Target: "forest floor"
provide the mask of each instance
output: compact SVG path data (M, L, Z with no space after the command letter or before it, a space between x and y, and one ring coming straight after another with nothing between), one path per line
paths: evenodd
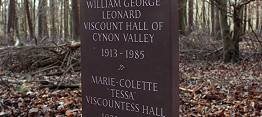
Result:
M180 42L180 62L179 66L180 78L180 115L185 116L206 116L229 117L262 117L262 49L261 43L262 39L261 36L257 38L254 36L245 36L240 43L240 60L236 63L224 63L222 59L222 40L218 40L214 41L213 37L198 34L196 35L193 34L186 37L181 37Z
M0 117L25 117L29 116L36 117L54 117L52 116L61 117L74 117L81 116L82 111L81 82L81 72L80 74L81 66L80 67L81 60L81 56L80 43L72 43L59 46L58 45L50 46L43 45L37 46L10 47L0 48Z
M217 61L203 61L199 60L195 61L184 61L180 63L180 105L180 114L188 116L204 116L231 117L262 117L262 57L261 55L251 60L244 61L234 64L230 63L225 65L221 60Z
M221 61L217 61L211 62L212 61L182 62L180 64L180 108L180 114L186 116L223 116L227 117L234 116L258 117L262 115L262 64L261 59L256 63L247 61L236 64L225 64ZM67 74L62 76L54 76L34 77L30 78L27 74L13 73L8 77L9 81L24 81L22 82L14 83L7 87L0 83L0 116L7 117L12 115L14 117L19 116L38 115L47 116L45 115L54 116L63 116L67 115L68 117L81 116L82 111L81 109L82 105L81 92L81 88L70 89L72 88L58 89L53 89L42 87L42 84L38 82L43 80L54 82L54 84L58 84L62 77L66 83L81 83L81 74L76 72L76 73Z
M262 48L256 46L254 50L252 45L256 45L258 43L246 42L241 43L241 60L237 63L223 63L221 49L221 41L208 41L198 38L196 42L192 37L199 37L193 35L191 38L190 36L181 38L180 43L180 62L179 66L180 86L180 115L185 117L198 116L239 117L237 116L254 117L262 116L262 52L258 48ZM24 68L24 65L4 64L5 62L0 63L5 66L0 66L0 117L35 116L64 116L71 117L82 116L81 84L81 73L76 68L80 66L71 66L76 64L79 57L74 53L75 49L62 49L67 51L60 51L56 48L51 50L49 57L54 53L60 53L65 56L56 58L56 59L60 59L59 67L54 67L55 63L47 67L39 69L34 69L30 67ZM2 53L0 48L1 60L9 60L4 58L8 55ZM22 55L19 54L12 59L18 60ZM53 74L58 72L63 70L62 74ZM6 70L7 66L12 69ZM50 51L50 49L45 49L44 51ZM41 52L36 54L44 55ZM80 53L79 49L76 53ZM20 62L13 62L16 63L21 63L21 59ZM25 71L20 69L26 69ZM57 61L52 62L57 63Z
M43 83L40 83L42 80L52 82L58 85L62 78L64 83L70 83L74 84L77 83L81 83L81 74L76 72L77 73L72 73L61 76L55 76L33 77L23 74L17 73L13 73L8 77L4 77L9 80L9 86L3 86L0 82L0 117L19 117L17 116L25 117L29 116L36 117L55 117L53 116L60 117L65 117L63 116L72 117L81 116L82 110L81 88L52 88L43 86ZM14 81L14 82L10 84L10 81Z

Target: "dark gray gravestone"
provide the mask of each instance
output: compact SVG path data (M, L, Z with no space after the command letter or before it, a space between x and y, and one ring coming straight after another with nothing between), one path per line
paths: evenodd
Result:
M177 0L81 0L81 22L82 78L83 117L178 117L179 98L178 85L179 87L178 66L179 55L178 52L178 31L177 4Z

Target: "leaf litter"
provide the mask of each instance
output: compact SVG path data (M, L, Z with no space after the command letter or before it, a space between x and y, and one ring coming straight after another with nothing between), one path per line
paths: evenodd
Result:
M239 63L230 63L226 64L221 61L205 61L207 60L199 61L185 61L181 60L179 65L180 79L180 116L206 116L229 117L236 117L240 116L247 117L258 117L262 116L262 57L258 57L259 60L240 61Z

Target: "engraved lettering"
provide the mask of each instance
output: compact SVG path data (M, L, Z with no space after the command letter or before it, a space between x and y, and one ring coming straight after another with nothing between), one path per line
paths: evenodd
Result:
M120 41L120 34L110 33L93 33L93 37L92 35L93 39L93 41L108 41L106 42Z
M115 89L111 89L112 97L124 99L126 99L131 100L129 99L134 100L133 92L126 91L122 90Z
M141 17L142 15L141 11L139 10L121 10L117 11L102 11L102 19L137 19Z
M83 25L84 23L85 30L91 30L89 31L97 30L95 31L104 30L122 30L122 26L123 22L84 22Z
M111 86L115 86L115 78L108 77L96 76L91 76L91 83L103 85Z
M142 105L142 113L149 115L151 115L159 117L166 117L163 112L163 108L153 107L148 106L146 105Z
M123 88L134 89L141 90L139 89L143 90L156 92L158 91L157 87L158 83L143 81L134 80L124 79L120 79L119 84L119 86Z
M154 34L135 34L129 33L131 34L123 34L124 40L125 42L138 43L153 43Z
M131 30L142 31L147 31L148 29L146 25L146 22L126 22L126 28L127 32L128 30L133 31Z
M121 2L120 1L122 0L93 0L91 1L86 1L86 4L87 8L110 8L121 7Z
M147 7L160 6L160 0L124 0L124 6L127 7Z

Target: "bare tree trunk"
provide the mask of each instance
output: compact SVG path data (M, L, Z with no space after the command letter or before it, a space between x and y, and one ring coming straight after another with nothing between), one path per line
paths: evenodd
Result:
M195 17L195 28L198 29L199 27L198 25L199 23L198 17L199 13L198 7L199 9L198 4L198 2L196 0L195 5L196 10Z
M30 39L34 39L36 46L37 44L37 40L34 35L33 27L31 18L29 8L29 4L28 0L25 0L25 6L27 17L28 24L30 36Z
M179 7L179 23L180 21L179 27L179 31L181 35L185 35L186 20L185 13L186 15L186 0L180 0Z
M214 10L216 11L215 16L215 32L216 40L221 40L222 38L221 31L220 22L219 18L220 20L220 16L219 9L217 8Z
M203 20L202 24L202 28L205 29L206 29L206 11L205 4L205 0L202 0L202 22Z
M9 35L13 29L14 31L15 26L14 28L15 16L15 0L9 0L8 15L8 28L7 31Z
M242 24L241 26L242 20L241 13L243 13L243 6L250 3L251 2L255 0L252 0L239 2L233 5L233 24L234 22L233 34L231 38L230 28L227 21L228 21L227 15L228 11L227 6L227 0L216 0L220 8L220 22L222 31L223 45L223 56L224 62L237 62L239 59L239 44L241 32L242 30L241 31Z
M260 16L260 35L262 32L262 13ZM261 3L260 8L262 11L262 5Z
M38 38L41 39L42 39L43 35L43 31L42 30L43 28L42 23L43 25L42 21L43 19L42 6L43 0L41 0L40 2L39 0L38 11Z
M211 35L215 36L216 32L215 34L215 8L214 3L215 2L211 1Z
M243 22L245 21L244 16L244 11L245 5L243 5L240 10L240 18L241 22L239 23L241 24L240 31L241 35L240 33L240 37L244 35L245 35L244 30L244 23ZM239 41L242 41L242 39L241 37Z
M3 21L4 18L4 14L3 16L4 11L3 13L4 8L2 7L3 5L2 0L0 0L0 4L1 14L2 19L1 17L1 20L4 24L4 19Z
M63 5L64 7L63 3L65 2L61 1L60 2L60 10L61 8L60 13L61 13L60 16L60 21L59 19L60 23L60 38L64 37L63 36L63 19L62 21L63 17Z
M43 14L42 16L43 20L42 21L43 25L42 23L43 29L43 36L47 38L49 38L48 26L46 25L48 25L47 18L47 8L46 10L47 4L47 0L43 0L42 3L43 1L42 8L42 12Z
M64 0L64 37L65 41L68 41L68 16L69 4L69 0Z
M259 14L259 0L256 0L256 30L259 30L259 17L260 19Z
M228 11L227 8L227 0L217 0L220 7L220 23L222 31L223 45L223 59L225 63L230 62L231 62L231 61L235 55L236 53L234 48L233 47L235 46L232 46L230 34L230 29L229 25L227 21L228 20L227 11Z
M44 38L42 37L46 37L48 38L47 22L46 11L46 9L45 8L47 3L46 2L48 1L44 0L40 0L42 1L39 1L39 5L38 8L39 6L38 12L39 10L38 14L39 18L38 16L38 34L40 39Z
M56 2L56 0L50 0L50 11L51 25L52 25L51 28L51 38L54 40L56 37L56 28L55 21L56 11L56 7L54 7L54 5Z
M14 35L15 31L15 0L9 0L8 15L8 23L7 32L9 36L10 38L11 36L11 41L10 39L8 43L9 45L13 45L15 44L15 40L13 39L15 39Z
M210 10L211 12L211 7L210 6L212 5L208 4L207 7L207 12L205 12L206 14L206 28L210 35L211 33L211 29L212 31L210 24L211 23L210 20L211 15L209 14L211 14Z
M194 0L188 0L188 29L189 27L188 31L189 33L192 32L193 28L193 13L194 7L193 9Z
M248 19L247 16L247 5L245 5L244 8L244 19L243 32L245 35L246 31Z
M3 21L4 20L3 30L4 28L4 35L6 38L7 30L7 24L6 26L7 22L7 13L6 15L7 10L6 7L2 7L5 9L3 11L4 17Z
M253 6L249 4L248 7L249 5L248 10L248 25L247 23L248 27L248 31L251 31L253 26L253 22L252 18L253 20L252 15L252 8Z
M79 35L80 37L80 29L79 31L80 26L79 9L79 1L77 0L73 0L71 1L72 5L72 36L73 40L78 40L80 39Z
M17 11L16 7L17 5L18 9L20 8L19 4L16 5L15 3L14 16L15 20L14 24L15 30L14 29L15 33L15 41L17 41L16 39L22 40L20 38L20 34L19 25L20 27L19 22L17 15L16 11L17 13L16 9ZM20 41L18 41L18 42L19 42Z
M27 15L25 15L21 17L21 22L22 20L21 25L23 33L23 37L21 38L26 39L27 39L28 35L27 30ZM21 9L23 9L23 13L26 14L27 14L26 11L26 9L25 0L21 0L21 5L22 3Z
M4 14L3 9L5 9L1 6L3 6L2 0L0 0L0 4L1 16L2 16L1 21L4 23L4 19L3 21L4 17L3 12ZM3 30L2 34L4 32ZM4 28L3 27L3 29L4 29ZM4 25L4 24L3 24L3 25Z
M232 56L231 60L234 62L237 62L239 59L239 46L240 36L242 32L241 29L241 24L242 20L240 15L241 13L242 6L236 6L234 7L233 16L234 27L233 32L234 30L232 39L231 44L232 46L233 44L233 47L231 51L232 52L231 55L232 53L231 57Z
M32 18L33 20L31 21L35 22L33 24L33 30L36 30L36 0L33 0L32 9L33 7L32 11L33 9L32 14Z

